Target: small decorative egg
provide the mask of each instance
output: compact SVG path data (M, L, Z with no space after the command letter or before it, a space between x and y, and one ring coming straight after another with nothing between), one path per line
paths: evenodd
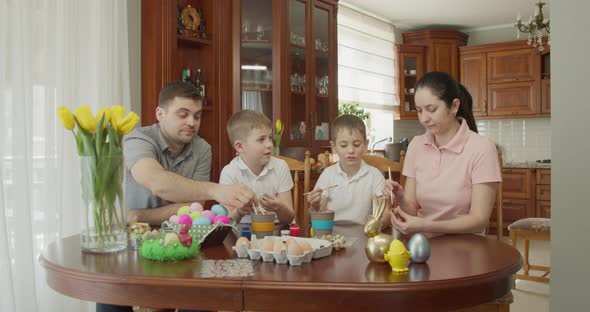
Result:
M268 252L272 252L273 251L274 243L273 241L269 239L264 239L262 243L262 251Z
M177 215L172 215L171 217L170 215L169 221L173 223L178 224L179 218L181 218Z
M236 244L235 243L236 248L242 245L242 244L246 244L248 249L250 249L251 245L249 240L245 237L241 237L237 239Z
M209 210L203 210L205 211L201 212L201 216L209 219L212 224L213 222L215 217L215 213L213 211Z
M192 220L196 219L196 218L201 216L201 212L199 211L192 211L190 215L191 219L194 219Z
M189 206L183 206L179 208L177 212L177 215L180 216L187 214L191 213L190 212L190 210Z
M228 215L228 212L226 208L220 204L216 204L211 207L211 211L213 211L217 216L222 215Z
M227 216L223 215L219 215L214 218L214 221L215 223L220 222L223 224L229 224L231 223L231 219Z
M299 240L298 242L297 240L298 245L300 246L303 251L303 253L306 253L313 250L313 249L309 243L307 241L303 240Z
M182 215L181 215L178 220L178 224L188 224L192 223L192 219L191 219L190 215L186 214Z
M287 255L294 256L302 256L304 252L303 251L301 247L299 246L297 242L293 242L295 243L291 243L287 248Z
M424 263L429 259L430 255L430 248L428 239L422 234L416 232L410 239L408 243L408 248L411 254L410 260L414 263Z
M192 223L194 225L210 225L211 223L210 219L206 217L202 216L200 216L193 220Z
M203 207L200 203L196 202L195 202L190 205L190 211L192 212L199 211L199 212L203 211Z
M167 233L164 238L164 242L163 245L166 246L170 244L174 244L179 242L179 241L178 237L176 233Z

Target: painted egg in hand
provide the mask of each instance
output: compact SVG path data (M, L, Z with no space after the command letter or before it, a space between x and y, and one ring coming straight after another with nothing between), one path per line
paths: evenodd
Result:
M211 207L211 211L213 211L217 216L222 215L228 215L228 213L227 209L223 206L219 204L216 204Z

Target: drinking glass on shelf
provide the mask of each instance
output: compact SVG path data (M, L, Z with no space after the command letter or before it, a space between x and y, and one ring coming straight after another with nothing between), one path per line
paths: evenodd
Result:
M258 24L256 30L256 36L257 40L262 40L264 37L264 27L260 24Z

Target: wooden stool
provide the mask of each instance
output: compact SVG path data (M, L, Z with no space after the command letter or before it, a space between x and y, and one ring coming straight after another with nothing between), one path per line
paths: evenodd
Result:
M550 241L551 233L550 219L546 218L525 218L512 223L508 228L512 245L512 246L516 248L516 239L524 239L524 264L523 268L524 274L516 274L514 279L520 279L540 282L549 283L550 279L551 278L547 277L550 272L550 267L534 265L529 264L529 240L535 240ZM545 272L542 276L533 276L529 275L529 270L535 270Z

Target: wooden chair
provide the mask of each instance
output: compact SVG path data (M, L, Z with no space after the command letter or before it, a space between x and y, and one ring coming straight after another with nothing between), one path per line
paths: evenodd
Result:
M304 161L298 160L284 156L278 155L273 155L273 157L284 160L287 164L293 176L293 181L294 185L293 190L293 205L296 223L301 227L303 227L302 231L305 231L305 226L310 223L309 214L307 213L308 209L308 202L303 198L302 194L311 191L311 182L310 184L311 173L310 152L306 150ZM301 175L303 175L303 192L301 192L299 185Z
M401 150L400 153L400 162L395 162L387 158L371 155L367 154L363 155L363 161L369 165L375 167L380 171L387 174L390 169L392 173L395 172L399 173L399 177L400 177L399 181L402 186L405 186L405 178L402 174L403 165L405 157L405 151Z
M529 264L529 241L533 240L550 241L551 237L551 230L550 219L546 218L526 218L517 221L509 225L508 229L512 246L516 248L516 241L521 238L524 242L524 253L523 257L524 259L523 274L516 274L515 279L529 280L538 282L549 283L550 279L548 276L550 272L550 267ZM541 276L533 276L529 274L530 270L540 271L545 273Z
M497 190L496 195L495 208L494 208L496 215L496 219L495 226L497 239L501 241L503 240L503 234L504 228L503 224L502 197L502 182L500 182ZM500 166L500 171L502 171L503 165L502 154L502 150L498 147L498 158ZM491 222L486 230L486 234L489 233L490 228L493 224Z

